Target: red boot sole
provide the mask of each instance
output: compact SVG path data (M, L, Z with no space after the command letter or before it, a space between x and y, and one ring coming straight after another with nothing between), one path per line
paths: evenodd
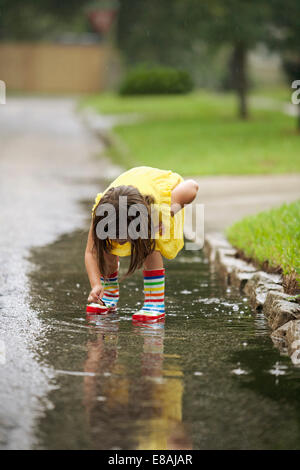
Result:
M89 313L94 313L102 315L104 315L108 313L110 309L104 306L94 307L96 306L87 305L86 308L86 312Z
M132 317L133 322L134 321L143 322L151 321L160 320L165 318L165 314L155 315L151 316L153 315L138 314L134 314Z

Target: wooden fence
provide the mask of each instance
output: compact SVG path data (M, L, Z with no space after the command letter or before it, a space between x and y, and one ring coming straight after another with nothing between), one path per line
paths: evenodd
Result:
M0 43L0 79L5 82L7 91L41 92L76 93L101 91L109 86L111 67L114 68L116 53L111 47L99 44L85 45L70 45L46 43Z

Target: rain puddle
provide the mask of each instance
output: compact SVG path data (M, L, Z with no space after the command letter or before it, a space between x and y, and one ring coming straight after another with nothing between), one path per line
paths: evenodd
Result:
M54 371L53 387L48 396L49 407L38 422L35 430L39 448L55 449L300 449L300 369L292 365L288 357L282 356L272 343L264 317L260 314L253 314L246 299L234 290L226 289L201 252L184 252L175 260L166 263L167 316L164 323L136 325L131 322L131 315L142 302L142 280L140 272L121 283L121 299L118 312L104 317L92 316L87 320L85 313L85 302L89 288L83 262L83 256L86 240L86 232L76 232L61 238L53 244L35 250L31 259L37 268L31 275L31 305L46 325L37 355L39 361Z

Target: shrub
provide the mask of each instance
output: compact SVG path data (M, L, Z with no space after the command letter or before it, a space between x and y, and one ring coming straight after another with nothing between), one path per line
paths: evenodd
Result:
M193 89L193 83L191 77L186 71L174 69L169 67L158 67L149 68L141 66L131 70L125 78L121 85L119 92L122 95L138 95L161 94L182 94L187 93Z

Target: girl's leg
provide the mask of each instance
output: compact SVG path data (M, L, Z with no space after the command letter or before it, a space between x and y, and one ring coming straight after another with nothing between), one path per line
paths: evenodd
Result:
M147 270L162 269L163 267L163 259L161 254L159 251L155 251L147 257L144 263L144 269Z
M104 287L104 294L102 298L105 305L111 309L116 307L119 299L119 286L118 279L119 261L119 257L115 255L106 253L104 255L109 274L105 280L101 275L101 281Z
M159 251L155 251L145 259L143 272L144 278L144 293L145 297L143 306L141 310L133 315L133 320L141 321L158 319L163 318L165 314L164 297L165 271L163 267L163 260Z
M105 260L108 270L109 273L112 273L118 270L119 258L119 257L110 253L106 253L105 251L104 256Z

